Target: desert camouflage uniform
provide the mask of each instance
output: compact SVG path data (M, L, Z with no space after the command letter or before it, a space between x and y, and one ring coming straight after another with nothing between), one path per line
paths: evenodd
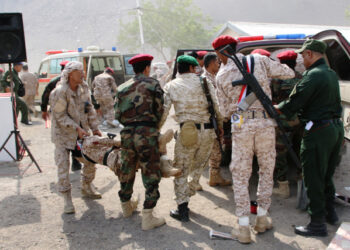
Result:
M248 216L250 212L250 201L248 189L251 174L252 164L254 153L257 156L260 168L259 173L259 181L257 193L257 202L261 208L268 210L271 202L270 198L273 186L273 173L276 153L275 148L275 122L264 113L264 109L260 102L256 101L248 110L253 111L261 117L265 114L266 118L245 119L242 125L232 122L231 128L232 134L232 158L230 167L233 177L233 184L235 196L236 210L237 217ZM228 59L227 65L222 64L216 78L217 82L217 96L220 106L220 110L224 117L229 118L238 111L237 104L242 86L232 86L232 81L238 80L242 79L242 75L232 60ZM266 94L271 98L270 78L290 78L294 77L294 73L288 66L283 65L264 56L254 54L255 63L254 74ZM237 54L238 58L242 60L243 54Z
M115 114L114 111L114 97L116 93L117 86L113 77L109 74L105 72L101 74L96 76L92 84L94 98L95 98L97 102L100 106L103 116L104 119L108 121L113 122Z
M62 82L53 90L50 96L50 103L52 110L52 128L51 133L52 141L55 145L55 161L58 168L58 188L60 192L65 192L71 189L69 178L69 151L75 151L78 135L76 128L80 127L89 133L90 129L93 131L98 130L98 122L96 114L91 102L89 87L85 82L78 86L76 93L70 88L67 81ZM87 183L91 183L95 176L96 165L80 157L73 152L73 155L80 161L84 163L82 174L83 181Z
M20 76L21 79L25 87L25 95L23 98L26 103L28 107L28 109L32 110L32 112L35 112L34 103L36 92L37 88L39 83L37 78L33 73L29 72L23 72ZM31 120L31 116L29 111L28 115L28 119Z
M276 129L276 152L275 177L278 181L287 181L288 165L287 157L288 155L288 150L282 139L282 133L278 127ZM295 70L295 78L283 80L273 79L271 83L272 85L272 99L273 103L277 104L287 99L292 91L297 82L302 78L302 75ZM300 149L301 138L303 132L303 128L296 114L290 119L288 119L282 114L280 118L289 140L295 144L294 151L299 153Z
M210 123L209 122L210 115L208 111L208 103L203 90L198 76L193 73L187 73L183 74L178 74L177 78L166 84L164 88L165 94L164 114L161 120L161 126L165 121L166 119L172 104L174 104L176 119L179 125L185 122L192 121L197 124L200 124L200 129L197 129L198 133L198 138L197 143L192 146L183 146L180 135L176 140L174 162L173 167L183 169L182 175L174 179L174 186L176 197L176 201L178 205L189 202L190 190L188 176L192 171L197 171L197 177L202 173L203 169L207 164L210 156L216 134L213 129L204 129L204 124ZM213 98L214 107L218 112L218 106L216 100L214 87L210 84L208 84L209 90Z
M142 74L138 74L133 78L119 86L117 93L116 114L115 118L125 126L121 132L121 145L122 143L121 157L122 165L120 170L119 179L121 183L121 188L119 192L120 201L125 202L130 200L133 192L133 187L136 171L136 167L138 164L142 171L142 180L146 190L145 195L144 209L150 209L155 207L160 196L158 189L159 183L161 179L160 164L160 156L158 142L159 131L158 127L160 119L163 113L163 92L157 80L147 77Z
M209 161L210 170L216 169L220 173L220 169L221 157L222 159L219 143L215 137ZM204 69L203 77L206 77L208 84L212 84L213 87L216 88L216 81L215 76ZM197 169L196 169L190 174L194 182L198 183L203 171L204 170L199 168ZM216 98L215 94L211 97L216 99ZM221 115L219 113L219 115L221 119Z

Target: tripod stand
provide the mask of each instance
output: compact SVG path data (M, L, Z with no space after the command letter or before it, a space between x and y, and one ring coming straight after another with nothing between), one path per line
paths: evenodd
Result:
M17 120L15 97L14 90L14 86L12 72L11 63L9 63L10 89L11 87L11 98L13 113L13 118L14 130L11 131L9 135L0 148L0 152L4 149L10 157L15 161L19 161L22 159L25 152L26 151L32 161L29 165L29 166L33 163L34 163L39 171L39 172L43 172L42 171L33 156L23 139L18 129ZM16 157L15 157L6 149L6 145L12 136L14 136L16 140L17 147L16 148ZM22 146L25 150L19 150Z

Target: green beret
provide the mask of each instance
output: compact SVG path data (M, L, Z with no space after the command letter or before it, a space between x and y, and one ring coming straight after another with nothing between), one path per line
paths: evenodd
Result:
M200 65L199 64L197 60L193 57L188 55L182 55L177 58L177 63L185 63L190 64L196 66Z
M306 50L309 50L317 52L324 54L327 48L327 44L325 42L318 40L313 39L309 39L305 41L303 45L300 49L295 50L296 53L301 53Z

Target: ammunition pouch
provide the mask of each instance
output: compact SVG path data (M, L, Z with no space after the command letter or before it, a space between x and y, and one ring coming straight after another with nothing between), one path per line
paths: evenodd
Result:
M179 136L181 141L182 145L186 147L190 147L198 143L198 130L195 123L192 121L187 121L186 123L185 121L181 127Z

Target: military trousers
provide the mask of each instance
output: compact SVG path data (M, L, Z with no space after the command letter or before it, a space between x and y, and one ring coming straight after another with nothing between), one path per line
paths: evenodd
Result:
M34 113L36 112L35 108L34 104L35 106L35 95L25 95L23 98L28 108L28 111L31 111ZM31 116L30 112L28 112L28 118L30 122L31 120Z
M115 116L114 105L114 101L112 97L113 96L108 97L99 99L96 99L97 101L100 105L101 110L103 118L108 121L112 122L113 121Z
M244 216L248 216L250 212L249 180L251 176L253 159L254 153L257 157L259 168L259 180L257 194L257 201L260 207L266 210L269 209L271 202L271 197L273 186L273 173L275 165L275 159L276 155L275 146L275 127L267 127L252 131L232 132L232 159L230 165L230 169L232 173L234 194L234 198L236 205L236 215L239 217Z
M329 123L319 126L313 126L309 131L305 130L302 140L300 153L301 155L301 162L303 170L303 175L308 197L310 201L308 211L312 218L321 219L326 215L326 211L325 206L327 201L334 199L335 193L335 188L333 182L333 177L336 166L339 164L340 158L340 152L344 136L344 130L342 122L340 120L337 124Z
M28 121L28 108L26 104L21 97L16 97L16 113L18 117L19 111L21 112L21 122L23 123L27 123Z
M181 141L181 139L178 135L175 146L175 151L173 167L177 168L182 169L182 173L179 177L175 177L174 182L174 189L176 197L176 201L178 205L183 204L181 203L189 202L190 198L190 194L189 179L189 175L194 171L196 171L196 174L192 175L199 179L200 176L204 169L207 165L210 157L214 141L215 133L213 129L204 129L202 126L201 130L198 130L198 139L197 143L192 146L184 146Z
M55 163L57 167L58 173L58 191L61 192L66 192L70 190L71 186L69 178L69 168L70 166L69 153L71 150L65 148L64 146L56 144L55 147ZM88 161L81 157L75 157L77 160L83 163L82 174L82 181L87 183L91 183L94 180L95 176L96 168L94 163Z
M158 189L161 178L160 163L160 156L158 142L158 138L159 132L157 128L141 126L133 127L125 126L121 132L121 167L118 175L120 182L120 187L119 196L122 203L130 200L133 192L133 188L137 167L138 165L141 170L143 184L146 190L145 193L144 209L150 209L155 207L160 196Z

